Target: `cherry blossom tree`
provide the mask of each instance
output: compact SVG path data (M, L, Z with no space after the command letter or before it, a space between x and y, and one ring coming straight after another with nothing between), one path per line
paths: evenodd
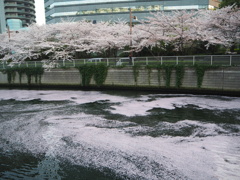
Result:
M11 33L11 37L9 40L6 33L1 35L2 39L0 46L0 51L3 57L3 60L11 60L12 63L19 63L25 60L30 59L28 60L37 59L44 55L48 56L51 61L58 60L69 60L73 58L76 51L91 53L100 52L112 49L115 51L115 57L118 50L124 48L128 42L126 39L129 39L128 26L126 22L100 22L97 24L93 24L89 22L83 20L78 22L65 22L54 24L39 26L35 24L28 27L28 30L22 31L18 33Z
M26 32L22 32L24 31L17 33L11 33L9 38L7 33L1 35L2 37L1 46L0 44L3 53L4 55L3 60L11 60L14 62L19 62L26 59L31 56L35 56L31 53L33 43L32 39L27 36L26 37Z
M159 42L163 41L167 43L169 41L168 40L164 33L165 32L167 28L164 24L163 20L162 15L164 16L166 15L162 12L157 12L159 13L152 13L152 15L153 16L145 18L148 20L144 20L140 21L139 20L140 24L134 26L132 40L133 38L133 46L135 46L136 50L140 50L145 47L150 47L155 46Z
M136 32L135 37L137 43L138 41L137 49L141 49L142 47L151 46L151 47L160 46L160 48L165 48L164 46L167 44L171 44L175 46L175 49L183 54L186 47L191 45L194 40L200 39L200 34L198 28L199 28L197 19L198 11L177 11L167 12L161 11L156 13L151 13L152 16L147 18L147 21L141 21L142 24L136 27L137 34ZM140 32L143 36L138 36Z
M201 39L209 42L209 44L220 44L230 48L230 47L234 47L234 45L240 41L240 12L238 7L234 6L227 6L227 7L219 9L212 11L202 11L201 14L201 19L199 19L199 21L202 33Z
M0 57L4 61L11 61L11 63L20 63L26 60L42 59L48 57L47 63L54 67L55 60L71 60L74 56L76 52L97 53L104 53L109 55L116 56L118 51L130 45L130 40L135 52L147 47L164 49L169 45L174 46L176 51L185 54L186 49L193 46L196 41L201 41L208 42L208 45L213 44L221 44L229 48L240 41L240 17L239 8L232 6L224 8L212 11L212 10L177 11L167 12L162 11L153 13L143 21L133 27L132 35L130 33L128 23L120 21L116 22L99 22L96 24L84 20L77 22L65 22L39 26L35 24L29 26L27 30L23 30L18 33L12 32L10 39L7 33L0 34Z
M8 43L9 39L7 33L3 33L5 34L0 34L0 58L4 57L7 53L8 55L9 50L8 46L5 45Z
M88 29L87 27L83 36L84 38L79 39L78 41L82 41L86 43L82 44L81 45L77 50L80 51L86 51L89 53L97 53L108 52L113 51L113 55L116 56L119 49L123 49L126 45L126 39L129 39L128 30L128 26L126 22L119 21L117 22L100 22L96 24L87 23L88 27L93 26L90 31L89 27Z
M166 12L162 11L154 13L151 13L151 17L147 17L147 20L139 22L142 23L135 27L133 38L135 41L135 45L136 51L138 51L145 47L152 47L150 48L158 47L161 49L165 49L167 44L170 44L174 46L176 51L178 51L183 55L187 49L194 46L198 41L207 42L207 47L212 44L219 44L224 46L229 47L238 42L239 44L240 22L240 17L239 8L232 6L228 6L228 7L216 10L203 10L185 11L187 10L179 11Z

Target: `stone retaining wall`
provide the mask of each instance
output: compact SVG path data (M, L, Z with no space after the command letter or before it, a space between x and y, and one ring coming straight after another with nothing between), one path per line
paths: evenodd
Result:
M222 92L231 92L240 93L240 67L222 67L215 69L206 71L204 76L203 81L201 88L197 88L197 75L194 68L185 68L184 78L180 89L193 90L212 90ZM160 82L158 76L158 72L156 69L152 69L150 73L149 73L148 69L142 68L139 69L139 72L136 83L134 79L134 75L132 67L127 67L123 68L109 68L107 77L103 86L101 87L111 87L115 88L119 87L132 88L136 88L140 90L145 88L152 89L162 89L166 88L166 80L165 71L163 70L160 71ZM36 85L41 87L48 86L75 86L81 88L81 76L78 70L74 68L70 69L53 69L50 71L45 71L41 78L41 84L35 83L34 77L32 78L31 83L32 86ZM14 79L11 83L11 85L15 85L28 86L28 81L26 75L22 75L21 84L17 73ZM7 75L0 72L0 86L9 86ZM177 90L176 85L176 74L174 69L171 75L170 88ZM100 88L96 86L93 77L90 84L92 88L93 87Z

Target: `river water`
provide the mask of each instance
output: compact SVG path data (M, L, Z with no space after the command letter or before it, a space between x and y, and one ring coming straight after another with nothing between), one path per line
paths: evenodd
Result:
M66 91L44 90L10 90L0 89L0 179L30 179L103 180L121 179L138 180L169 180L173 179L222 180L240 180L240 98L236 97L172 94L162 94L137 92L117 91Z

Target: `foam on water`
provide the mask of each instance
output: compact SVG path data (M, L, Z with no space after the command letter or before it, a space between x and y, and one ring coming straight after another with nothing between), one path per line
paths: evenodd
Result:
M182 95L178 96L170 95L158 95L160 96L152 95L147 95L139 96L138 98L134 97L135 98L121 96L111 95L93 91L61 91L61 93L58 91L45 91L9 90L0 90L0 100L4 100L13 99L20 101L27 101L37 99L44 101L71 101L76 103L81 104L103 100L109 100L113 103L118 103L118 105L113 105L111 112L120 114L128 116L145 115L149 114L149 110L153 108L158 108L173 109L177 107L182 107L186 105L194 105L199 108L204 109L212 109L210 110L219 109L240 109L240 98L225 97L220 100L216 97L212 96L200 96Z
M224 109L240 109L240 102L239 98L237 99L231 98L227 98L223 100L207 98L203 97L196 97L192 96L188 97L184 96L185 97L167 97L162 96L150 101L143 101L147 98L146 97L140 98L136 100L132 100L130 99L126 101L123 101L120 105L116 105L112 107L116 110L112 110L113 113L117 113L129 116L141 115L145 115L149 114L148 110L152 110L150 109L155 108L173 109L177 107L182 107L188 105L194 105L198 107L200 109L208 109L212 110L217 109L221 110Z
M205 179L239 179L240 161L240 145L239 131L235 133L230 132L219 125L211 123L207 123L191 120L178 121L177 123L163 122L159 122L156 127L151 127L127 121L108 120L103 117L79 112L72 115L57 115L59 111L54 112L50 111L43 112L48 107L42 107L40 113L36 112L29 112L21 114L8 121L0 121L1 124L0 129L1 134L0 141L0 148L6 151L12 148L22 151L30 152L34 154L45 154L46 157L40 166L43 172L45 168L44 164L50 162L54 162L53 167L57 166L56 161L51 161L52 158L61 160L62 159L67 160L73 164L97 169L104 172L106 168L121 178L138 179ZM31 91L9 90L11 91L0 90L0 100L5 100L14 99L18 101L27 101L35 99L39 99L43 101L66 101L81 104L103 100L108 100L113 103L111 113L122 114L130 117L137 115L147 115L149 110L156 107L160 108L173 109L177 107L192 104L199 108L210 109L240 109L240 98L226 98L220 99L201 96L194 96L186 97L183 95L177 97L160 95L159 96L147 95L136 97L129 97L110 95L98 92L66 91ZM174 131L189 126L196 127L190 136L175 136L163 135L155 137L148 136L148 133L159 128L169 129ZM143 135L139 136L137 132L148 132ZM31 107L23 108L25 111ZM57 177L56 170L53 175ZM240 125L235 125L239 129Z
M93 167L99 169L109 168L120 176L126 176L135 179L160 179L158 178L169 179L173 178L182 179L223 179L230 176L233 179L239 177L234 174L240 166L240 156L233 153L239 152L239 137L227 137L223 136L215 137L200 138L186 137L188 138L178 137L174 138L168 137L162 137L154 138L147 136L132 136L116 129L97 128L89 126L89 121L92 123L104 121L100 118L83 115L86 117L78 119L78 116L70 117L53 117L44 120L48 125L45 127L37 126L41 129L37 133L33 131L28 130L34 127L24 125L24 130L13 132L9 132L8 136L11 143L15 143L23 145L25 149L31 150L34 153L39 153L39 149L49 157L60 157L68 160L75 164L81 165L85 167ZM231 168L232 174L226 174L230 172L226 168L226 167ZM30 137L35 136L34 140ZM230 143L234 143L230 147ZM16 129L16 127L10 127Z
M81 104L91 102L95 102L95 101L111 99L112 102L119 102L123 101L128 98L126 98L121 96L115 96L109 95L94 91L43 91L39 90L39 91L18 90L17 90L0 90L0 100L5 100L14 99L18 101L28 101L30 100L39 99L43 101L72 101Z

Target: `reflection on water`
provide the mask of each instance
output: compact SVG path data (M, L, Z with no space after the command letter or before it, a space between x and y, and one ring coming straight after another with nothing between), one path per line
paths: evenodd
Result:
M120 179L148 180L169 179L240 179L240 98L219 96L171 95L113 91L109 92L87 91L70 91L0 90L0 179L97 179L101 180Z

